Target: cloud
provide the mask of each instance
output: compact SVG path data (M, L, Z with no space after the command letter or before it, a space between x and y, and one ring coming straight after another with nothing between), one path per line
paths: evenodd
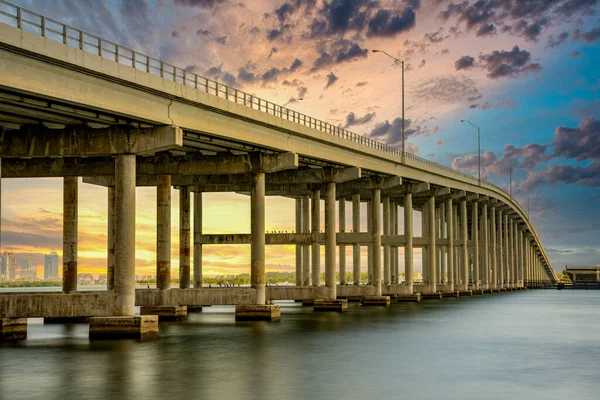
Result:
M600 27L596 27L590 31L582 33L579 29L575 29L572 34L573 41L574 40L581 40L585 42L586 43L591 43L597 41L600 37Z
M550 35L548 39L548 43L546 47L548 49L553 49L561 46L566 40L569 36L568 32L561 32L556 38L552 35Z
M322 7L316 12L316 16L309 25L310 37L342 36L351 33L362 34L372 37L393 37L400 33L410 29L415 26L415 12L420 6L420 1L410 1L403 5L394 6L384 9L379 2L368 0L332 0L323 2Z
M495 0L481 0L475 1L450 2L438 16L445 21L452 19L465 24L468 30L475 30L478 36L483 36L495 32L495 26L502 26L502 32L509 32L530 41L538 41L546 26L564 22L565 18L575 15L587 15L593 13L592 8L597 4L597 0L531 0L527 1Z
M490 36L496 33L496 28L494 24L482 24L478 30L477 31L476 35L480 37L486 36Z
M595 119L587 119L582 120L577 128L573 128L561 126L556 128L555 137L551 144L554 148L553 157L572 158L579 162L591 159L598 161L600 160L600 121Z
M455 61L455 69L458 70L467 69L471 68L474 64L475 60L473 57L469 56L462 56L462 57Z
M527 178L519 184L520 190L528 191L544 183L553 185L576 183L588 187L600 187L600 121L593 119L583 119L577 128L573 128L560 126L556 128L555 139L549 144L528 144L522 147L518 147L508 144L504 147L504 154L500 158L493 152L487 151L483 154L481 164L483 175L506 175L509 171L511 161L513 169L520 168L529 171ZM476 172L478 155L471 154L463 157L456 157L452 163L452 168L467 172ZM547 162L560 158L579 162L592 161L584 165L574 165L567 163L555 163L544 167L538 171L532 171L537 167Z
M376 37L392 37L401 32L409 30L415 26L415 12L411 9L407 7L401 14L393 15L390 10L380 9L375 16L371 20L368 25L367 36Z
M321 43L319 46L319 57L315 60L310 72L314 72L323 69L336 65L354 61L359 59L366 58L368 53L367 49L361 47L358 43L342 38L326 44Z
M212 8L221 4L225 2L225 0L174 0L174 4L177 6L183 6L203 8Z
M368 133L368 137L382 141L387 144L398 147L401 146L402 140L402 117L397 117L391 122L387 120L381 123L376 124L374 128ZM405 141L407 141L410 137L420 135L428 136L430 133L428 129L419 125L413 125L413 121L407 119L404 126L405 134Z
M366 114L362 117L357 118L354 113L355 112L350 112L346 117L346 122L343 128L347 128L351 126L365 124L369 122L374 118L376 114L374 112Z
M501 50L501 51L496 50L488 54L484 54L479 57L483 67L488 71L487 76L492 79L507 77L516 77L522 74L532 72L537 72L542 69L541 65L537 63L531 63L531 53L525 50L521 50L518 46L514 46L512 50L508 51Z
M543 183L552 185L561 184L580 184L584 186L594 188L600 186L600 162L595 162L584 166L565 164L553 164L538 172L531 172L526 179L518 185L522 190L529 191Z
M332 72L330 72L327 76L327 82L325 88L328 88L334 84L339 78Z
M444 75L420 80L414 83L410 89L412 98L418 98L420 102L430 104L447 104L462 103L466 100L470 101L482 97L481 93L477 87L475 81L470 78L462 76L458 76Z

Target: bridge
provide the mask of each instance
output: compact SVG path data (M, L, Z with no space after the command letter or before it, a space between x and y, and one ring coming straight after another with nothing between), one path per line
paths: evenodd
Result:
M236 319L280 319L280 310L273 300L302 300L320 310L344 311L348 299L362 298L363 304L388 305L391 299L410 300L490 293L538 286L558 281L541 241L523 208L500 187L219 83L9 3L0 0L0 150L2 178L60 177L64 178L63 289L60 293L0 293L0 332L26 332L26 317L90 318L90 337L115 334L143 335L157 330L157 314L177 316L188 307L224 304L236 305ZM82 292L77 289L78 176L85 182L107 187L108 209L107 291ZM135 290L135 186L154 186L157 191L157 289ZM202 250L205 245L246 243L251 245L251 288L202 288ZM235 192L248 194L251 206L251 232L247 234L202 234L203 192ZM296 286L265 287L265 245L296 245ZM295 199L295 233L265 233L265 196L287 196ZM171 288L170 188L180 190L180 288ZM423 250L423 283L414 284L414 248ZM368 246L368 285L360 284L360 246ZM346 282L346 246L352 246L352 282ZM360 231L361 202L367 202L368 230ZM421 212L422 236L413 235L413 212ZM320 203L324 199L325 232L320 232ZM404 248L404 272L399 269L398 248ZM346 228L346 202L352 209L352 220ZM325 250L324 269L320 264L320 246ZM135 306L141 306L143 316L135 316ZM398 224L400 213L404 213L403 227ZM340 282L335 281L338 263ZM194 232L189 230L193 214Z

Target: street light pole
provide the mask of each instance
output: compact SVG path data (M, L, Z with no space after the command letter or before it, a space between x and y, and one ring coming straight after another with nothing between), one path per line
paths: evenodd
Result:
M398 59L392 56L386 52L382 50L377 50L375 49L371 51L374 53L382 53L392 59L397 64L401 65L402 73L402 127L401 125L402 133L402 155L401 159L403 164L405 161L405 103L404 99L405 77L404 61Z
M467 120L461 120L461 122L465 122L477 129L478 145L478 183L480 187L481 185L481 154L480 131L480 127Z

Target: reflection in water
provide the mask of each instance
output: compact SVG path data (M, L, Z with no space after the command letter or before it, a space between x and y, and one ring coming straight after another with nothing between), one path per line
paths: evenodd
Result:
M547 290L502 294L419 303L394 304L388 308L351 306L348 313L312 313L312 309L293 303L283 303L281 323L247 322L235 323L232 307L211 307L192 314L187 322L160 323L161 340L141 343L131 340L89 342L87 324L46 325L40 320L29 320L29 339L23 342L0 344L0 399L133 399L186 398L219 399L369 399L373 398L446 399L596 399L600 388L596 361L600 355L596 337L600 327L600 292L558 291Z

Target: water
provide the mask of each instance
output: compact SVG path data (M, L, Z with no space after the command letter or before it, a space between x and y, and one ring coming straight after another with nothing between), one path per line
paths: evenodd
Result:
M394 304L388 308L367 308L352 304L348 313L312 313L312 309L292 303L282 303L282 321L278 323L235 323L232 307L212 307L191 315L186 322L160 324L160 340L141 343L132 340L89 342L87 324L44 326L41 319L29 319L29 338L24 342L0 344L0 399L157 399L162 398L235 399L444 399L600 399L600 385L598 333L600 329L600 291L535 290L411 304Z

